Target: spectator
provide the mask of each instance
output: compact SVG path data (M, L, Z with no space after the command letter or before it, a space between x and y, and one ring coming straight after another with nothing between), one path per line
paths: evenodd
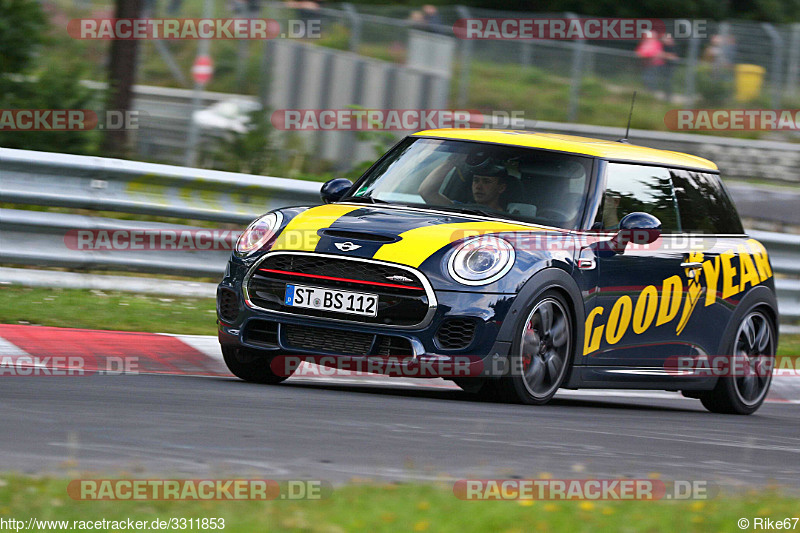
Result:
M423 12L419 10L413 10L410 14L409 19L410 27L417 30L423 30L427 29L427 23L424 16Z
M437 9L434 5L427 4L422 7L422 11L425 23L430 31L436 31L442 23L442 21Z
M713 76L716 78L731 78L735 59L736 47L734 35L728 35L716 34L712 36L709 44L704 51L702 56L702 60L710 64L713 69Z

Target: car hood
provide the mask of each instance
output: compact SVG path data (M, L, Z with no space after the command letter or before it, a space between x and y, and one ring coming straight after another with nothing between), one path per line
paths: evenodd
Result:
M534 232L555 231L531 225L487 219L454 213L447 213L395 206L337 203L310 208L296 213L286 224L271 249L276 250L291 250L333 254L387 261L417 268L430 256L452 243L473 235L513 232Z

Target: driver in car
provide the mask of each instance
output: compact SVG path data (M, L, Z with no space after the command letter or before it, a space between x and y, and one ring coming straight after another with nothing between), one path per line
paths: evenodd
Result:
M509 176L504 167L495 163L487 157L483 162L473 167L471 191L475 203L497 211L504 211L505 207L501 201L501 195L505 192ZM447 197L440 192L443 181L453 168L463 180L462 168L466 159L466 154L454 154L430 173L420 185L418 192L427 203L433 205L451 205L459 203Z

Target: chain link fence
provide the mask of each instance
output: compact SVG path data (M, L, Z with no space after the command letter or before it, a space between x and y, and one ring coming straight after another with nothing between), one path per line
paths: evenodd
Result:
M267 17L281 21L319 21L320 35L307 42L401 64L408 62L409 33L413 30L433 32L456 39L458 49L452 79L452 106L486 108L486 99L478 87L485 77L516 76L521 88L535 86L543 78L566 86L567 107L562 105L562 116L543 116L544 120L581 121L583 105L596 105L585 98L600 86L613 93L629 95L635 90L654 95L658 100L678 105L730 106L760 108L800 108L800 23L782 25L748 21L705 22L705 34L674 41L675 58L660 69L655 78L650 77L643 59L637 56L635 40L598 41L582 40L457 40L452 25L463 18L582 18L580 14L501 11L460 6L416 7L400 5L367 5L305 1L215 0L214 17ZM257 95L267 83L264 66L265 46L258 42L217 41L211 44L211 53L215 60L215 79L230 79L228 86L212 85L212 90ZM172 85L189 87L188 73L198 44L192 41L144 43L139 68L139 83L160 85L167 76ZM201 3L178 0L150 0L145 3L148 16L201 17ZM737 98L737 75L741 85L742 65L755 67L755 96L746 101ZM102 1L74 0L74 8L100 8Z

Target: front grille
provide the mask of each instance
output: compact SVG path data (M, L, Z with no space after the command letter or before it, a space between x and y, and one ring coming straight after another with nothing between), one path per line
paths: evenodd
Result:
M260 264L259 268L285 271L313 275L350 279L367 282L382 283L392 283L420 289L425 289L418 277L410 274L407 270L382 264L320 256L285 254L277 254L268 257ZM395 276L402 276L410 281L396 281L387 279Z
M443 349L461 349L465 348L471 344L475 333L476 323L473 319L457 318L451 318L445 320L436 332L435 339L438 345Z
M231 323L237 319L239 311L236 293L230 289L223 288L218 290L218 313L220 318L225 321Z
M424 321L429 311L429 298L422 281L417 275L408 270L378 263L326 256L277 253L266 257L253 272L247 284L248 295L251 303L258 308L302 315L371 324L406 327L416 326ZM295 284L379 295L377 315L373 317L313 309L299 308L285 305L286 284Z
M374 335L349 331L315 327L301 326L284 323L281 327L284 335L286 344L293 349L325 352L343 355L368 355L374 340Z

